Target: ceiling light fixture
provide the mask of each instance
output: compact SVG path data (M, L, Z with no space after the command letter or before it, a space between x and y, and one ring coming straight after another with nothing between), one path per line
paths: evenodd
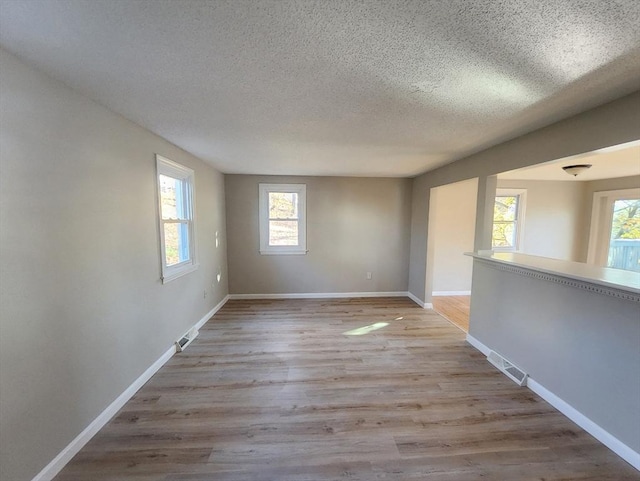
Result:
M578 164L574 165L571 165L562 167L562 168L566 173L575 177L576 176L587 170L592 167L592 164Z

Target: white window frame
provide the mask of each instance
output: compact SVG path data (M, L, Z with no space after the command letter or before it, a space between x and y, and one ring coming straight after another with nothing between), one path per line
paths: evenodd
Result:
M587 259L587 263L602 266L607 266L611 233L611 226L613 219L613 205L618 200L640 198L640 188L631 188L618 190L594 192L593 199L590 230Z
M260 242L260 254L265 255L303 255L307 253L306 232L306 184L275 184L259 183L259 220ZM298 220L298 244L293 246L277 246L269 245L269 219L269 198L269 194L273 192L276 193L294 193L298 194L298 219L286 219L288 220Z
M514 196L518 197L518 206L516 214L515 229L516 229L515 246L511 247L492 247L492 250L498 252L521 252L524 248L524 234L526 203L526 199L527 189L497 188L495 197L510 196ZM492 218L492 227L491 232L493 233L493 227L494 221ZM493 234L492 235L492 245L493 243Z
M156 154L156 163L157 171L156 175L158 210L158 220L160 243L161 271L161 279L163 284L194 271L199 267L196 260L195 225L195 176L193 170L160 155ZM160 175L168 176L183 181L187 219L163 219L162 213L161 196ZM180 263L168 266L166 262L166 251L164 231L165 224L178 222L188 225L189 245L189 259Z

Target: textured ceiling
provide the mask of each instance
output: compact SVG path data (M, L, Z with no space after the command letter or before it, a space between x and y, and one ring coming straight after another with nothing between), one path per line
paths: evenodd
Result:
M232 0L228 1L158 0L0 0L0 45L27 62L228 173L412 176L638 89L640 81L640 2L636 0L499 0L485 1L455 0L334 0Z

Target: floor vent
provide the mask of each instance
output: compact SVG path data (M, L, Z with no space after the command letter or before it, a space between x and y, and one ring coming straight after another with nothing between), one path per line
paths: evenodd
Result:
M189 344L196 338L199 333L199 331L193 328L183 335L179 340L175 342L176 348L176 352L180 352L184 351Z
M491 351L487 357L488 361L498 368L501 371L520 386L526 385L528 375L523 371L511 363L500 355L494 351Z

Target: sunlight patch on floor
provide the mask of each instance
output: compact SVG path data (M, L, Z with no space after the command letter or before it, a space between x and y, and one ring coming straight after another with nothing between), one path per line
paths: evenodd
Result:
M343 335L354 336L364 335L369 333L383 328L390 324L386 322L379 322L366 326L365 326L348 331L344 332Z

